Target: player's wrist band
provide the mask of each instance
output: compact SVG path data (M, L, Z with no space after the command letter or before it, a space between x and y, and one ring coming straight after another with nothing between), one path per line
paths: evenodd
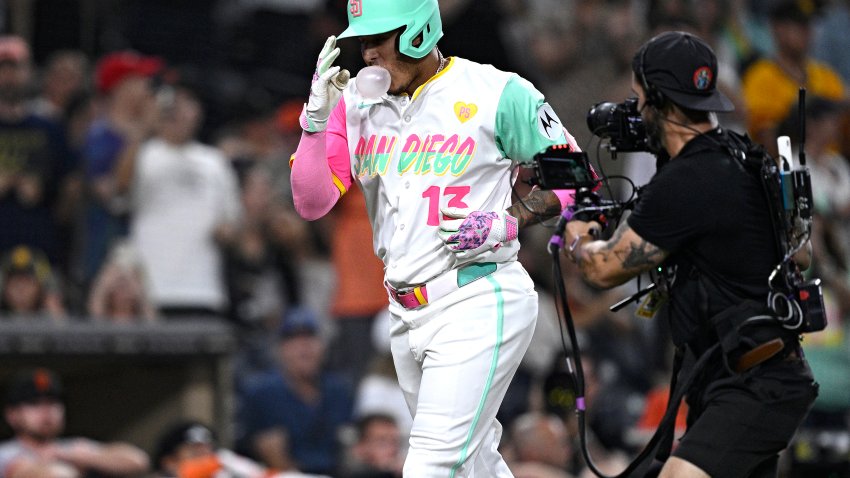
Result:
M509 214L505 214L506 240L503 242L509 242L517 239L519 227L517 218L516 218Z

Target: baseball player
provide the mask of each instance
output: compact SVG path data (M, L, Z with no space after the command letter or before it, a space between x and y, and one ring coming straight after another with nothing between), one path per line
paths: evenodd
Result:
M531 279L517 260L519 227L559 213L571 199L569 191L534 191L520 203L511 206L512 184L518 175L514 166L553 144L576 145L540 92L519 76L457 57L444 57L436 45L443 34L437 0L351 0L348 4L349 27L339 37L358 37L364 63L385 68L392 76L388 94L372 100L361 95L346 71L332 65L339 53L334 36L329 38L321 51L308 100L301 115L302 139L291 161L291 179L296 211L309 221L324 216L355 182L364 192L373 231L374 251L383 260L391 317L391 347L400 384L414 418L404 473L405 477L512 477L497 449L502 429L495 417L508 386L531 339L537 317L537 296Z

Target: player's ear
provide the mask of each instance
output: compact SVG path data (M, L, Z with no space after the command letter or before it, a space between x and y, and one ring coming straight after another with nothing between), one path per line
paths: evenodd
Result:
M412 42L413 47L419 47L422 43L424 40L423 33L421 33L415 37Z

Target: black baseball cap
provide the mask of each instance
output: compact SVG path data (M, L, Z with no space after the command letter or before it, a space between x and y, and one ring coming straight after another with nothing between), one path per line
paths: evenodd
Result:
M174 424L167 429L159 438L154 455L154 462L155 466L161 466L161 461L166 457L175 454L179 447L186 444L205 444L214 447L216 442L216 437L212 430L204 424L198 421L193 420L189 420Z
M821 6L819 1L812 0L775 0L769 10L769 17L772 22L792 22L802 24L809 24L815 14L817 14Z
M678 31L668 31L655 36L640 48L633 59L633 69L639 80L655 87L676 104L691 110L725 112L735 110L731 100L716 88L717 74L717 59L711 48L699 38L689 33Z
M6 403L13 406L24 403L31 403L43 398L54 399L58 401L62 401L64 397L64 390L61 382L56 374L49 370L44 368L34 368L20 371L13 376L7 391Z

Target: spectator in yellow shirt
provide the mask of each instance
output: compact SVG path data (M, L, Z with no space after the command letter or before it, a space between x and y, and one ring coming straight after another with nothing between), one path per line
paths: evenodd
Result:
M742 80L743 94L747 109L749 131L756 141L765 145L772 153L776 153L776 128L788 115L797 101L799 88L804 86L810 94L836 101L844 101L845 93L841 77L828 66L811 58L808 53L812 37L811 20L815 12L814 0L780 0L770 12L771 30L776 48L774 57L761 59L752 64L744 73Z

